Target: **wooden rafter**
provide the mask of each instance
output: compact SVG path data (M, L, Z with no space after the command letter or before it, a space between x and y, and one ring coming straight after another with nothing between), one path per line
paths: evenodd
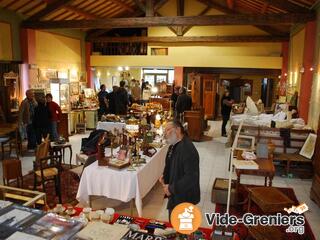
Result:
M130 12L134 12L135 11L132 7L121 0L108 0L108 1L118 5Z
M174 37L149 37L142 36L138 37L109 37L87 38L87 40L94 42L136 42L159 43L190 43L190 42L194 43L198 42L199 43L216 43L229 42L227 43L234 42L281 42L289 40L289 36L283 37L285 36L207 36L185 37L180 36Z
M267 3L276 7L280 9L284 10L288 12L308 12L309 10L309 9L302 7L287 0L261 0L262 2Z
M139 7L141 11L146 12L146 6L139 0L133 0L138 7Z
M97 16L93 14L87 12L80 9L78 9L75 7L69 5L67 6L63 6L63 8L69 11L77 14L84 17L84 18L89 19L93 19L97 18Z
M208 6L204 9L204 10L199 13L198 16L200 16L204 15L208 12L210 12L208 11L212 8ZM193 27L191 26L185 26L182 31L182 35L184 35Z
M28 5L33 1L31 0L30 1L26 1L25 3L21 5L16 9L14 10L17 11L18 11L22 9Z
M24 27L39 29L50 29L59 28L76 29L99 28L138 28L145 27L168 26L195 26L242 25L268 25L287 24L304 23L310 21L315 20L316 16L315 12L311 12L307 13L298 13L276 14L270 14L266 15L258 14L241 14L237 15L233 14L223 15L187 16L163 17L147 17L139 18L135 17L131 18L111 18L88 20L81 20L77 21L73 20L69 21L25 21L23 24Z
M33 21L41 19L43 17L44 17L52 12L57 10L58 9L59 9L65 5L66 5L73 0L58 0L51 3L47 4L47 6L42 10L38 12L29 18L28 20Z
M234 0L226 0L227 2L227 6L228 4L229 9L234 9Z
M264 3L262 8L261 13L264 14L267 12L269 5L268 3Z
M157 2L154 7L154 11L158 11L164 4L168 2L168 0L161 0L157 1Z
M236 9L230 9L222 5L215 2L213 2L209 0L196 0L210 7L222 12L226 14L240 14L240 12L235 10ZM262 25L257 25L253 23L249 25L251 25L255 26L255 27L264 31L272 35L283 35L284 33L270 26Z

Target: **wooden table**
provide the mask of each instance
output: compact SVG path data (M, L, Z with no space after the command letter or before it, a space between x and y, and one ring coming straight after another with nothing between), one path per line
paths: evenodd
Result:
M251 226L248 228L249 234L252 237L257 240L273 240L277 239L278 240L282 240L286 239L285 236L277 227L273 226L263 226L259 225L257 226Z
M0 124L0 136L7 136L11 134L12 132L16 131L17 125L15 124L10 123L6 123L4 124Z
M250 212L251 205L251 201L252 201L258 205L259 207L265 214L270 213L274 213L283 212L285 208L289 208L295 203L283 193L276 188L272 187L251 187L253 188L248 188L249 195L248 196L248 212Z
M257 159L254 161L258 164L259 168L257 169L249 169L251 170L245 169L236 169L237 179L237 187L239 186L240 182L241 175L247 175L264 176L265 178L265 182L264 186L267 186L267 180L269 177L269 186L272 186L272 181L275 174L275 168L272 159Z

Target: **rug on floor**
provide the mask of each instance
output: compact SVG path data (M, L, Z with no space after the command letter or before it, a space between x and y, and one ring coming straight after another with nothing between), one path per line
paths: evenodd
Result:
M78 203L76 199L76 196L79 184L79 177L73 173L69 171L69 164L63 164L63 170L61 174L61 182L60 186L62 199L62 204L70 204L74 206ZM58 196L56 195L54 182L51 181L46 184L46 191L47 203L50 208L54 207L59 201ZM34 175L32 171L26 175L23 176L23 188L26 189L33 190L34 182ZM16 187L17 185L16 181L10 182L10 186ZM40 182L36 190L42 192L42 187Z
M286 233L285 231L287 227L283 226L278 228L281 232L285 233L286 240L315 240L315 237L309 224L305 217L305 222L304 229L305 232L302 236L297 233ZM234 215L240 218L247 212L247 207L248 207L247 203L243 204L245 205L231 206L229 211L230 215ZM253 239L248 236L248 232L247 227L243 224L238 224L232 229L236 232L240 239ZM299 203L293 189L291 188L276 188L279 190L295 202L295 205L298 205ZM250 212L257 215L263 215L263 213L257 205L252 201ZM220 204L216 204L215 212L222 214L226 213L226 205ZM239 196L242 200L247 199L248 193L246 189L242 186L239 191ZM259 186L247 185L245 186L250 187L257 187ZM215 226L212 227L215 228Z

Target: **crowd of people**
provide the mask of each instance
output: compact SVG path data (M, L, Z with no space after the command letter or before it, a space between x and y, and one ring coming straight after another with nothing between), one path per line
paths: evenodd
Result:
M42 143L42 138L46 138L49 133L50 141L57 141L59 137L57 125L61 118L61 114L62 114L60 106L55 102L53 101L53 97L51 93L49 93L44 96L40 96L36 102L34 92L31 90L26 90L26 98L22 102L20 106L19 113L19 125L22 131L26 133L26 135L28 142L27 146L29 151L34 152L38 144Z

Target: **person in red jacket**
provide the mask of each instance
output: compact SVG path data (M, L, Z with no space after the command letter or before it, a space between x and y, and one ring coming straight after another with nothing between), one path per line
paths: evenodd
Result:
M60 122L61 116L62 114L60 106L55 102L52 100L53 98L51 93L47 93L46 96L47 105L49 109L50 113L50 136L52 141L57 141L59 138L57 127L57 123Z

